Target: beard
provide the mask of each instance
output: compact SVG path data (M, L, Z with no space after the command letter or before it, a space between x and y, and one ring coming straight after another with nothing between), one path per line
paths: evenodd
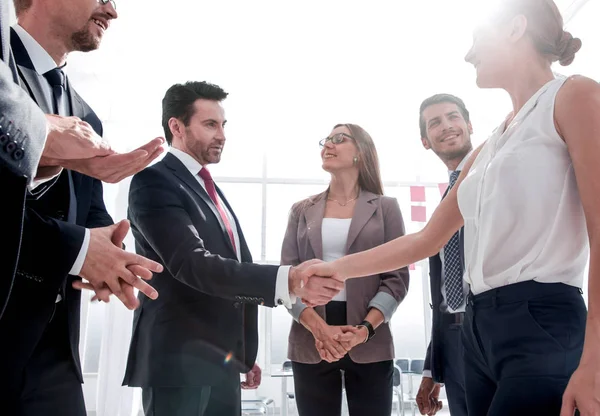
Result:
M444 161L448 161L460 159L461 161L472 149L472 145L470 137L461 147L454 149L439 152L435 152L437 156Z
M95 23L89 21L87 25L83 28L78 31L73 33L71 37L71 41L73 46L73 51L88 52L95 50L99 48L101 39L93 35L90 31L89 25Z

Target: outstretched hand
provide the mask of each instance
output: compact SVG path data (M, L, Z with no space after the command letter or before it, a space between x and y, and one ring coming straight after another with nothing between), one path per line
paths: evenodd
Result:
M291 294L301 298L307 304L311 306L318 305L323 305L329 302L337 293L344 288L344 284L328 277L321 277L304 271L315 265L324 263L317 259L312 259L290 269L289 280L289 289Z

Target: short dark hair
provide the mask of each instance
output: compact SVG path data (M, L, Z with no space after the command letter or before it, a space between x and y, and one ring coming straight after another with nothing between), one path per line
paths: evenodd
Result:
M456 104L464 119L468 124L470 121L470 117L469 112L466 107L463 101L459 98L453 95L449 94L436 94L424 100L421 104L419 112L419 124L420 128L421 138L427 138L427 131L423 114L424 110L430 106L437 104L444 103L451 103Z
M199 99L211 100L220 102L225 99L228 95L221 87L204 81L200 82L194 81L190 81L183 84L176 84L170 87L166 92L162 102L162 123L167 143L171 146L173 135L169 127L169 120L174 117L182 121L186 127L194 113L194 103Z

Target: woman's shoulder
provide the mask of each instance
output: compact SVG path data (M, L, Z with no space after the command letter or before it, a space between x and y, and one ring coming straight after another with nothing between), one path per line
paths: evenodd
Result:
M396 197L394 197L383 195L378 195L378 200L379 198L380 204L384 207L390 207L397 206L399 205L398 201Z
M320 201L324 196L324 192L319 194L313 195L294 203L291 208L291 215L300 216L306 209Z

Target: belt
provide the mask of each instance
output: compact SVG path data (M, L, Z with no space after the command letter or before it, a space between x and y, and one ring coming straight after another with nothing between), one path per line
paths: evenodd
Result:
M464 320L464 312L460 312L456 313L442 313L442 322L447 325L462 325L462 324Z

